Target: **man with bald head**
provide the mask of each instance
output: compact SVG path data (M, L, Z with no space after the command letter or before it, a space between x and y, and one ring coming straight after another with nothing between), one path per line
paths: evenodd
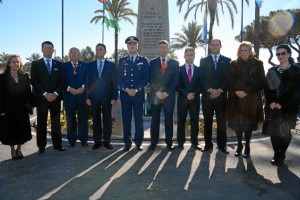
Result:
M87 139L88 141L88 107L85 102L86 96L85 82L87 70L86 64L79 60L81 56L79 49L75 47L71 47L69 51L69 55L70 61L63 64L65 72L65 83L64 104L66 113L67 125L67 136L69 143L69 147L74 147L77 139L81 141L81 146L88 146ZM75 118L77 114L78 119Z

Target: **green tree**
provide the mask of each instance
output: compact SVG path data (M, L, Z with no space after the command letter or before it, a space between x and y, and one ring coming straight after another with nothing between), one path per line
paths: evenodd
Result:
M4 51L1 55L0 53L0 71L3 71L5 69L5 65L10 55L11 54L6 54Z
M132 25L133 23L130 17L137 17L137 13L136 13L130 8L128 8L129 3L128 0L107 0L105 1L108 6L108 7L115 19L119 22L122 20L130 22ZM92 18L90 22L91 23L95 22L93 23L97 24L99 21L103 23L103 9L99 9L101 10L97 10L93 13L98 14L98 13L101 15L98 15ZM118 61L118 32L116 28L115 31L115 41L114 60L116 61L116 65Z
M120 49L118 49L118 55L117 53L118 57L118 60L123 57L129 54L128 50L124 48ZM115 61L115 53L113 53L109 59L113 61Z
M193 2L197 2L192 5L193 0L177 0L177 6L179 6L179 12L181 12L182 8L182 7L186 2L187 4L187 10L184 16L185 21L186 20L190 12L194 9L195 9L195 18L196 20L196 15L199 8L208 22L207 18L208 14L210 19L209 24L209 31L208 29L209 36L208 41L210 41L213 37L213 27L216 20L218 27L219 25L219 11L220 9L224 15L224 5L228 10L230 15L232 28L234 27L234 12L237 13L237 8L235 3L234 0L208 0L195 1ZM247 4L249 4L249 0L245 0Z
M95 54L91 48L92 47L87 46L86 48L81 50L81 57L80 61L81 60L84 62L90 62L94 60L95 60Z
M259 21L260 21L258 36L255 34L254 29L254 25L255 21L254 20L251 24L244 27L243 34L243 38L253 43L255 39L258 39L259 43L259 48L265 48L269 50L270 56L268 60L268 62L272 65L276 65L271 61L274 56L273 53L273 48L281 44L289 44L291 48L293 48L298 54L297 60L300 62L300 9L295 9L297 10L287 10L291 13L293 13L294 17L294 26L283 36L276 37L272 35L269 31L269 24L271 20L272 17L280 12L282 12L282 10L270 12L269 16L261 16ZM240 41L240 35L239 35L234 38L238 41Z
M41 58L41 55L38 53L33 53L30 55L31 56L25 59L28 60L30 64L34 61L35 61Z
M181 31L182 29L182 33L175 33L174 35L178 37L171 38L172 42L171 43L171 48L175 49L176 50L182 49L186 47L191 47L195 48L202 47L205 45L203 40L202 37L201 31L202 27L201 25L197 25L197 22L195 21L191 21L193 22L189 22L187 27L183 25Z

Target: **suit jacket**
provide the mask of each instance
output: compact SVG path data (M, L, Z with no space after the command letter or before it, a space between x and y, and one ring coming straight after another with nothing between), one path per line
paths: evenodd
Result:
M160 57L159 57L150 61L150 76L151 96L151 103L154 103L154 99L156 101L157 99L155 93L159 91L164 92L166 92L169 96L170 97L175 96L176 89L177 83L178 85L179 73L179 65L178 61L172 59L168 60L167 61L167 67L163 77L161 71L161 68L162 70Z
M148 84L149 80L149 63L147 59L147 58L137 55L137 56L134 63L131 62L129 56L124 57L119 60L118 73L118 82L120 89L120 100L125 101L143 102L145 98L144 93L144 87ZM134 97L129 96L125 90L126 88L133 89L137 89L138 91Z
M92 104L99 102L103 105L109 105L111 104L111 100L117 100L118 96L118 90L116 76L116 67L114 63L106 59L105 60L102 72L101 77L99 78L97 66L97 60L91 62L87 64L86 90L87 92L87 99L91 99Z
M86 99L86 88L83 93L78 95L74 95L67 91L68 87L74 88L77 89L82 87L82 86L86 87L86 85L87 67L86 63L79 61L78 60L78 65L76 69L76 73L74 73L73 66L73 65L70 61L65 63L64 62L63 66L65 73L65 85L64 90L65 88L64 97L64 101L68 102L76 100L85 101ZM67 104L64 105L68 106Z
M228 69L231 59L220 54L217 65L217 69L215 69L214 63L213 59L211 55L208 56L200 60L200 76L201 84L203 88L203 95L205 99L206 95L206 94L210 94L206 91L210 88L216 89L220 88L223 92L223 94L226 94L227 90L226 78L228 70Z
M62 63L56 60L52 59L52 65L51 72L49 75L48 70L43 58L40 59L32 62L31 69L31 82L36 99L36 103L40 103L44 97L43 96L44 92L52 93L56 92L58 95L58 99L61 100L62 98L62 92L64 88L64 72L63 68Z
M185 65L181 65L179 69L179 79L178 84L176 90L177 88L178 94L179 92L178 98L186 99L187 101L187 97L188 93L195 93L195 98L193 99L198 99L199 101L200 95L199 97L201 90L201 86L199 72L199 67L198 67L194 65L194 70L191 82L189 81L188 76Z

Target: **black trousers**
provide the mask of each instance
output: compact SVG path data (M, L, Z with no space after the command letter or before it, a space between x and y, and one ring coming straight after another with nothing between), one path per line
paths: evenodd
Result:
M93 104L91 106L93 114L93 137L95 144L101 144L103 139L105 144L110 144L112 131L112 118L111 114L112 106L111 104L107 105L104 105L98 102L99 103ZM103 116L103 127L102 129L102 125L101 112Z
M190 101L189 100L178 97L177 106L177 140L178 144L184 144L186 140L185 133L185 131L186 119L188 112L190 116L191 132L191 143L195 145L198 145L198 139L199 127L198 123L199 119L199 113L200 101L198 97L198 99L194 99Z
M44 98L37 106L37 145L39 149L45 149L47 142L47 126L48 112L50 109L51 130L51 136L54 149L55 148L60 148L62 145L62 138L60 120L61 100L57 98L54 102L49 102Z
M204 119L204 135L205 145L210 146L212 146L212 133L213 117L214 113L216 114L217 128L217 144L219 148L221 148L225 147L227 143L226 122L225 118L226 108L226 98L224 94L221 94L218 98L209 100L207 100L209 97L202 96L202 107Z

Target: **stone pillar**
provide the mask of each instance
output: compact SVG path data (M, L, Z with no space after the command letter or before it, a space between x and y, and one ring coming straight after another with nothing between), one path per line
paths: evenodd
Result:
M146 57L150 60L158 56L157 49L157 45L159 41L163 39L169 41L170 36L169 35L169 23L168 4L168 0L139 0L138 10L137 27L137 34L136 34L139 39L139 54Z

